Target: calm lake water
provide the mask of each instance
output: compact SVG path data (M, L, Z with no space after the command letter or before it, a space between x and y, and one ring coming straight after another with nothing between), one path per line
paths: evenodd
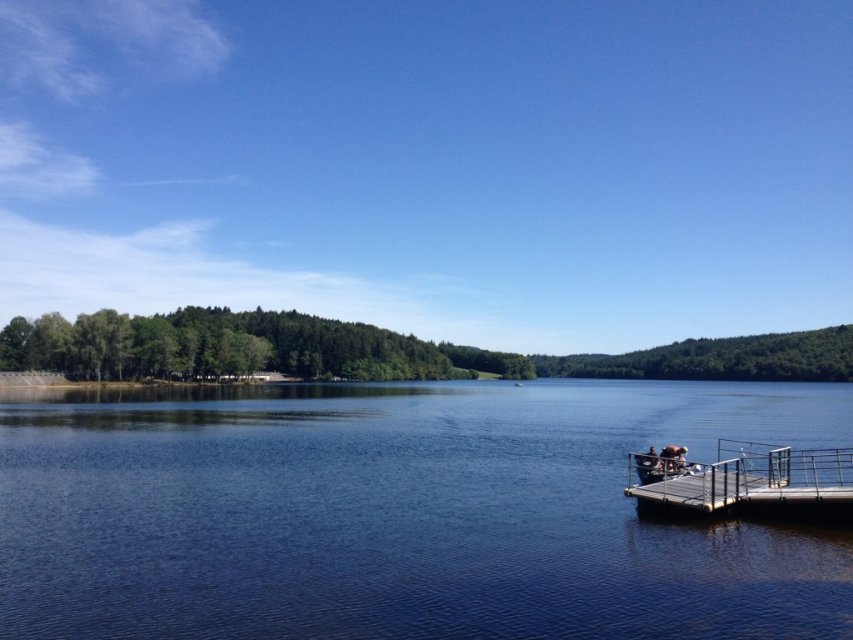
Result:
M743 520L674 524L638 519L634 501L623 496L627 452L675 442L689 445L691 460L715 461L718 437L815 447L853 446L853 385L539 380L519 387L503 382L263 386L258 388L146 390L139 392L0 391L0 638L335 638L608 638L612 637L853 638L853 531L849 529Z

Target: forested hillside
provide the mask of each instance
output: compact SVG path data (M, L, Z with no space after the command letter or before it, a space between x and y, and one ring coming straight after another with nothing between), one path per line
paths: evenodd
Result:
M520 354L489 351L473 347L457 346L450 343L442 342L439 346L439 350L450 358L454 365L460 368L499 374L508 379L534 379L536 375L534 365L528 357Z
M595 355L555 356L535 355L531 357L539 377L638 378L659 379L774 381L853 381L853 324L813 331L722 339L692 339L666 346L617 356Z
M185 379L248 375L260 369L271 369L307 379L340 377L352 380L386 380L445 379L470 376L469 371L459 371L435 344L368 325L328 320L291 311L287 312L256 311L235 313L226 308L187 307L166 315L130 317L109 308L93 314L80 314L73 325L58 313L47 314L32 322L20 316L13 319L0 333L0 370L58 370L78 379L99 380L128 380L150 376L160 378L179 376Z
M495 373L509 379L531 379L537 377L565 377L783 381L853 381L853 324L814 331L722 339L692 339L662 347L615 356L591 354L558 357L497 352L446 343L435 344L365 324L324 319L291 311L232 312L227 308L187 307L165 315L131 317L111 309L80 315L73 324L57 313L46 314L33 321L17 316L0 333L0 371L47 370L61 371L73 378L91 380L127 380L147 377L191 379L249 375L264 368L307 379L392 380L441 379L477 377L475 371Z

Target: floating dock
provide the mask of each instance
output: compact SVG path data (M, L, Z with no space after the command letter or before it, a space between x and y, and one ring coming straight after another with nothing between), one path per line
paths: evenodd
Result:
M639 465L648 460L648 454L628 454L628 481L624 495L638 499L638 510L649 512L662 512L676 517L694 514L766 515L794 519L812 519L853 523L853 448L801 450L764 444L721 439L718 443L718 459L734 452L737 456L713 463L688 462L680 472L664 475L660 481L647 484L631 484Z

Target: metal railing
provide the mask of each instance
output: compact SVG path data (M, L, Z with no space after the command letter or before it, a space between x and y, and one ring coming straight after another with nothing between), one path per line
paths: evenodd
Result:
M853 447L840 448L795 450L791 447L722 439L718 443L718 453L735 453L744 461L744 470L757 474L767 473L767 487L780 489L784 487L820 490L829 487L853 487Z
M737 457L712 463L686 462L679 468L673 471L667 471L666 459L657 458L660 464L654 464L655 458L646 453L630 453L628 457L626 493L639 486L636 481L632 483L632 478L640 478L654 468L653 483L656 494L665 501L674 495L684 499L685 483L673 483L669 481L688 476L698 478L700 482L690 481L696 493L692 497L694 504L708 511L736 502L747 489L747 479L742 458Z
M792 449L789 447L781 447L773 450L767 453L768 463L768 487L776 487L781 488L790 484L791 464L791 457Z
M734 458L729 460L721 461L709 465L703 476L703 486L704 506L710 506L712 511L721 498L724 506L737 501L741 494L742 485L746 491L746 474L742 472L743 462L741 458ZM718 478L721 474L722 478L722 497L718 496ZM734 475L734 480L730 481Z
M717 456L717 460L722 460L725 458L740 457L744 462L744 469L748 471L754 470L758 461L769 455L771 451L777 450L785 447L782 445L757 442L726 439L718 439ZM757 468L763 472L765 465L759 465Z
M768 487L781 487L790 485L792 447L759 442L724 439L718 439L718 460L725 455L735 455L741 460L743 472L756 475L767 476Z
M802 450L793 452L790 462L790 486L797 488L814 488L819 496L821 490L831 487L853 487L853 448L838 448L836 449L824 449Z
M735 456L711 464L688 462L674 472L666 470L665 459L653 457L646 453L628 453L626 494L639 485L632 479L648 472L651 467L655 471L652 482L657 486L656 493L666 500L671 495L684 496L683 492L688 483L673 484L669 481L686 475L702 477L702 507L708 512L749 496L750 490L778 489L781 495L800 489L811 491L819 498L833 489L853 487L853 448L794 450L790 447L759 443L721 439L718 443L718 454L729 453ZM655 461L650 468L648 461ZM697 490L695 481L690 481Z

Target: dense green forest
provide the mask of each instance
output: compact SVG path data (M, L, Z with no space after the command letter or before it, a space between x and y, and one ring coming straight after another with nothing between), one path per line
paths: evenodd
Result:
M449 357L456 367L477 371L482 371L499 374L508 379L536 379L535 367L529 358L520 354L489 351L473 347L457 346L450 343L441 342L438 349L444 354Z
M233 312L226 308L187 307L166 315L132 317L107 308L92 314L80 314L73 324L55 312L31 321L18 315L0 333L0 371L55 370L80 380L126 380L147 378L220 379L224 376L248 376L259 370L270 369L304 379L395 380L476 378L468 365L458 365L435 344L368 325L329 320L290 311ZM500 354L480 369L510 377L532 374L533 369L525 357L518 354ZM516 361L527 363L528 372Z
M31 321L18 315L0 333L0 371L55 370L80 380L127 380L147 378L217 379L250 375L265 368L304 379L392 380L477 378L477 371L498 374L507 379L558 377L784 381L853 381L853 324L813 331L721 339L692 339L653 349L615 356L595 354L555 356L495 352L443 342L438 345L369 325L324 319L291 311L232 312L227 308L187 307L165 315L131 317L111 309L80 315L73 324L55 312Z
M707 380L780 381L853 381L853 324L812 331L722 339L692 339L653 349L615 356L599 355L550 356L542 355L530 356L539 377L630 378Z

